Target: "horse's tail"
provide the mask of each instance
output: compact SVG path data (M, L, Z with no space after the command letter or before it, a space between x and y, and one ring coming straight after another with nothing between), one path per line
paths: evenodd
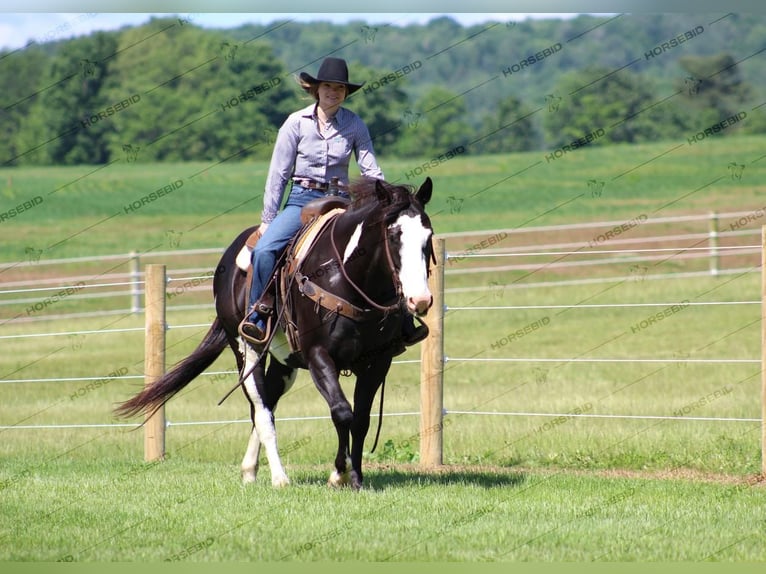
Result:
M227 336L220 319L216 318L204 338L191 354L176 365L167 373L132 398L122 403L114 410L118 416L126 417L135 416L141 412L152 413L181 390L214 362L227 346Z

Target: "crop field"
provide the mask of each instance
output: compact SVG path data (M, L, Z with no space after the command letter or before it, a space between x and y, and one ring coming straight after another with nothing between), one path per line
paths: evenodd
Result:
M216 251L172 260L172 251L225 247L240 229L257 221L265 164L199 165L184 164L0 170L1 212L29 203L0 223L0 391L3 405L0 411L0 560L9 561L485 561L766 561L766 491L761 480L761 283L759 254L739 257L731 273L686 276L698 263L668 254L638 267L628 255L609 266L553 267L551 256L530 255L534 270L504 267L492 272L456 273L486 264L481 240L494 236L507 248L518 236L497 231L600 221L628 222L713 211L750 213L748 226L760 227L766 193L765 138L745 137L709 141L667 153L676 143L584 149L549 162L543 153L459 158L424 172L401 160L384 166L388 179L418 184L428 174L435 180L435 197L427 210L456 260L446 265L444 468L429 470L419 467L419 347L399 356L388 377L380 445L365 457L365 490L359 493L326 488L336 441L325 403L304 371L276 410L280 449L292 485L278 491L271 487L265 458L256 483L243 488L238 473L249 430L247 402L239 391L215 406L237 382L229 352L167 405L167 459L160 463L143 463L143 434L134 421L115 420L111 409L143 385L144 319L122 295L93 300L86 289L52 298L50 292L10 293L23 283L73 277L86 283L128 268L127 252L141 253L141 262L171 260L201 276L216 265ZM168 367L193 351L213 318L209 280L169 287L167 349ZM541 232L525 242L589 241L607 249L596 231ZM646 225L629 226L623 237L640 237ZM457 231L477 231L471 238L449 236ZM722 230L738 229L736 223L721 221ZM740 243L761 245L757 234ZM167 194L141 199L167 186ZM370 451L376 418L365 446Z

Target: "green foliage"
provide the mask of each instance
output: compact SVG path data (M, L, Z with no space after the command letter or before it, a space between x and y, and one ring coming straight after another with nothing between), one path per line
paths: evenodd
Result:
M607 143L638 143L671 138L685 126L679 121L668 121L669 106L654 107L662 98L658 86L653 86L650 79L631 73L612 73L606 68L590 68L581 72L574 72L563 77L554 94L567 94L545 117L545 128L548 142L554 147L560 147L602 129L605 135L594 138L593 145L603 145Z
M368 82L348 103L368 124L379 156L431 159L463 144L467 154L506 153L522 150L553 150L599 128L606 132L595 144L653 141L704 128L743 110L749 115L741 128L750 133L764 133L766 126L760 93L766 85L766 63L758 55L766 32L766 21L761 15L625 14L617 17L581 16L566 20L496 22L464 27L448 17L439 17L424 25L369 24L361 19L345 25L283 21L222 31L201 29L190 19L154 18L144 25L0 54L0 80L4 88L0 132L6 144L0 152L1 165L104 164L109 162L190 161L269 158L275 133L287 115L307 102L292 78L298 71L314 69L322 55L333 54L348 60L354 80ZM560 102L555 115L548 109L554 101ZM686 40L671 46L669 42L680 37Z
M687 56L680 59L678 64L688 73L679 89L682 93L684 105L688 106L707 116L707 124L722 120L741 111L753 96L752 86L741 77L741 73L734 57L727 52L711 56Z
M419 455L415 450L417 443L414 444L408 440L397 442L389 438L378 451L367 455L370 461L381 462L385 463L390 462L396 462L407 463L419 461Z
M90 123L89 119L108 105L102 90L110 75L110 70L117 47L117 40L114 34L97 33L65 44L65 49L52 59L51 78L62 78L61 82L42 94L40 101L40 113L49 132L46 136L55 138L44 148L49 163L69 165L106 163L109 159L105 141L109 127L103 122Z
M39 83L46 75L45 70L49 64L48 56L40 46L30 46L24 50L23 57L8 56L0 60L0 84L3 88L0 97L0 136L4 144L0 148L0 166L17 165L40 140L34 136L24 135L33 129L31 125L41 123L38 114L34 113L35 94L45 87Z
M533 118L534 112L519 99L512 96L500 102L495 113L487 116L483 122L477 140L471 143L471 153L480 154L526 151L541 148L541 138Z
M388 73L351 64L349 73L351 78L367 78L365 86L350 97L347 101L346 105L361 117L368 127L376 154L382 156L389 155L394 152L403 127L408 98L403 86L408 81L403 78L395 78L393 82L388 77Z
M442 155L468 142L464 141L469 129L465 119L466 111L466 102L455 93L443 87L433 87L417 101L414 108L406 119L407 125L396 147L397 154L401 157L430 157Z
M146 26L130 29L122 34L112 82L107 91L109 101L118 102L138 97L139 101L113 115L114 128L109 139L109 151L112 158L124 157L128 149L138 150L137 160L158 161L221 160L236 154L238 158L267 157L271 154L270 132L299 104L295 87L285 80L285 71L274 59L268 46L261 43L239 44L228 42L224 36L170 20L155 20Z

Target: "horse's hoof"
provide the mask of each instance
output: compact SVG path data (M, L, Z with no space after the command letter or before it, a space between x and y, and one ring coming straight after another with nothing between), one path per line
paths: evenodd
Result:
M253 469L249 469L247 470L242 470L241 475L242 484L245 485L253 483L256 481L257 471Z
M276 488L282 488L288 486L290 483L289 479L286 475L282 474L283 475L272 476L272 486Z
M342 474L335 470L331 474L328 480L328 486L334 488L340 488L349 485L349 475L347 472Z

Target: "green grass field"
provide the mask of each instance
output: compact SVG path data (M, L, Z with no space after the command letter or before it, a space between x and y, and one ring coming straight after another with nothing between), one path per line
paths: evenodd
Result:
M167 461L145 465L141 430L98 426L116 422L110 410L140 387L143 364L143 315L117 314L88 318L8 323L15 309L5 309L2 325L0 440L0 560L47 561L233 560L432 561L763 561L766 557L764 485L754 483L760 471L760 305L699 305L695 303L759 301L761 289L759 272L688 279L625 280L593 284L515 288L516 272L492 275L448 277L447 288L476 287L447 294L445 394L444 469L432 472L418 468L418 416L419 394L419 349L408 350L388 376L385 411L385 416L379 449L366 457L366 492L354 493L326 488L336 438L330 420L290 420L327 414L327 408L304 371L277 410L279 441L292 486L279 492L271 488L265 459L256 485L239 485L239 467L249 429L245 399L237 392L219 408L217 402L237 381L233 374L204 375L168 404ZM625 219L647 212L662 215L762 208L766 176L760 160L765 138L737 138L684 147L642 166L678 143L587 149L548 163L541 154L456 159L432 170L437 192L430 209L437 232ZM187 165L112 165L68 186L95 168L1 170L2 214L29 197L46 197L42 203L0 223L1 279L34 278L37 268L12 269L32 245L47 259L167 248L167 231L182 233L179 249L225 246L240 228L256 220L265 165L234 164L209 168ZM192 351L206 329L212 318L212 309L182 306L207 300L205 294L181 293L168 311L168 365ZM120 212L130 201L179 178L185 185L134 213ZM74 298L61 302L55 312L93 311L93 303ZM385 166L389 179L406 179L407 162ZM106 261L66 271L99 274L115 264ZM571 308L459 310L455 307L559 306ZM689 302L655 323L646 320L672 303ZM234 357L226 353L209 372L231 371ZM511 341L508 335L537 321L542 327ZM589 196L589 179L606 181L601 196ZM741 180L729 176L728 163L746 164ZM656 304L660 306L587 307L583 304ZM110 372L136 377L111 381ZM225 421L217 424L182 425L194 421ZM58 332L57 337L18 336ZM42 430L22 426L61 425Z
M436 179L435 194L429 209L437 232L508 228L602 220L629 220L641 214L659 216L762 207L766 181L766 164L763 160L763 137L746 137L712 140L690 146L682 141L630 146L610 146L577 151L548 162L544 152L479 157L461 156L433 168L422 170L423 160L395 160L382 162L388 180L419 185L427 174ZM24 260L29 246L43 251L43 258L85 256L168 248L167 232L181 233L181 249L227 245L237 231L259 221L262 193L267 167L266 163L178 164L147 165L118 161L111 166L98 168L90 166L0 170L0 218L9 210L39 197L42 202L0 223L2 261ZM141 199L179 180L183 185L141 206ZM740 179L731 177L730 164L745 165ZM588 181L604 182L596 195Z

